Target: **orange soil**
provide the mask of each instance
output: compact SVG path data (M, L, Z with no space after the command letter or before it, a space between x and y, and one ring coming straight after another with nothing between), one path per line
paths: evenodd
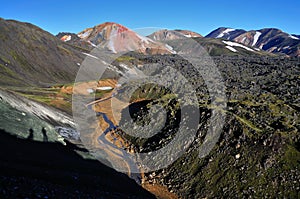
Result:
M121 116L120 114L122 109L129 105L122 102L115 98L114 98L96 103L92 106L94 110L100 112L105 113L110 120L116 125L119 123ZM117 81L113 79L107 79L105 80L101 80L97 82L77 83L76 87L70 86L65 86L61 87L60 93L67 94L71 95L73 92L79 94L88 95L87 89L92 88L102 87L109 86L115 89ZM177 199L178 197L173 193L169 192L167 188L161 185L157 184L151 184L147 182L142 183L142 187L152 193L157 197L161 199ZM124 147L128 148L129 143L113 131L108 133L105 137L109 142L113 143L120 148ZM91 144L95 146L99 144L97 139L100 135L99 132L103 132L108 126L108 125L101 116L99 119L98 128L102 128L97 130L92 134L90 136L93 140ZM118 156L118 151L113 151L115 152L111 152L110 156L115 159L120 159L119 163L125 167L126 162L122 161L122 158ZM58 99L61 94L57 94L56 99L51 103L55 103L58 107L63 104L63 99ZM101 99L108 98L111 96L112 92L107 92ZM142 182L144 178L144 173L141 171ZM138 99L133 102L143 101L145 99ZM113 105L113 111L112 108L112 103ZM127 172L130 174L130 171Z
M173 193L169 192L167 188L161 185L157 184L150 184L146 182L142 185L144 189L145 189L154 194L157 198L162 199L178 199L178 197Z

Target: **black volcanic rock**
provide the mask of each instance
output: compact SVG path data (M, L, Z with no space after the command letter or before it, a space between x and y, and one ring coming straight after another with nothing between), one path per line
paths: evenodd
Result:
M173 67L186 77L190 83L198 87L197 92L199 96L199 107L201 114L198 131L194 141L183 155L167 168L145 174L146 181L152 184L158 184L167 187L169 191L173 192L181 198L247 198L251 196L258 198L262 197L269 198L298 198L300 187L300 159L299 142L300 138L299 113L299 58L294 57L290 58L277 56L244 56L240 54L236 56L216 56L212 57L216 65L223 77L228 99L227 104L225 123L218 142L206 157L200 159L199 151L208 130L213 124L208 122L211 118L210 111L216 109L200 101L205 101L206 91L205 83L188 62L184 62L177 56L164 56L138 57L142 61L148 63L156 63ZM174 134L179 132L170 123L166 122L165 126L172 131L165 130L148 139L129 138L140 153L156 150L167 145ZM146 96L156 96L165 93L161 89L150 87L148 92L143 89L136 96L149 100ZM136 111L133 115L137 115L140 123L146 123L149 119L146 108L142 108L145 111ZM172 112L176 112L173 101L167 98L165 107ZM146 107L154 108L149 102ZM180 121L179 117L176 121Z

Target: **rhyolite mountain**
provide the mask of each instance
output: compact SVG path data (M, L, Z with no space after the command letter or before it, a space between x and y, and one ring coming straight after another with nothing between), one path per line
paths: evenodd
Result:
M185 154L166 168L145 174L143 181L149 184L153 191L158 195L164 192L154 189L162 186L166 192L172 193L181 198L300 198L300 137L299 58L295 57L278 56L251 45L259 42L263 34L258 37L258 32L253 36L254 40L244 44L238 41L229 41L225 35L235 31L223 30L213 38L192 37L192 39L200 43L210 54L224 81L226 88L227 108L218 105L222 99L216 99L217 103L212 105L206 83L197 70L178 54L150 55L146 52L129 53L109 65L124 70L129 66L137 66L150 74L158 73L152 65L170 66L180 72L182 76L171 73L164 73L177 80L173 84L182 84L183 78L190 82L198 99L195 109L200 109L199 128L191 145L187 146ZM84 31L79 34L63 33L57 38L33 25L9 20L1 20L0 42L1 50L1 86L14 85L5 91L12 91L13 95L1 95L0 102L2 114L0 119L1 139L2 144L0 184L0 198L33 197L58 197L63 194L69 197L103 197L112 198L116 193L118 197L146 198L150 194L146 193L135 197L131 190L139 190L135 183L126 176L100 169L99 163L80 158L74 150L85 157L88 153L79 150L78 146L70 145L63 146L59 143L50 143L52 138L59 142L58 135L47 129L48 138L46 143L42 143L44 137L41 131L47 121L52 125L53 120L47 116L50 112L49 106L60 107L62 111L71 107L72 87L68 85L56 85L52 87L42 88L50 83L72 83L79 63L96 44L114 52L109 44L111 36L108 32L123 30L122 26L107 24L107 28L100 26ZM166 111L167 121L159 113L156 118L166 122L164 128L155 136L149 138L136 138L128 134L123 137L131 144L130 148L136 152L145 153L151 152L168 145L176 134L181 121L180 114L180 102L174 94L164 88L151 83L136 90L132 97L130 113L138 124L149 124L149 111L161 110L161 105ZM226 113L225 124L218 141L210 153L205 158L199 158L199 149L205 140L210 124L215 124L211 115L218 108ZM163 46L170 45L174 51L179 52L178 44L182 51L192 51L183 41L189 37L161 41ZM130 45L149 45L145 42L141 42L134 33L124 34ZM7 134L18 135L22 133L24 138L30 138L29 128L33 128L37 143L30 139L21 139ZM37 110L47 115L33 120L30 111L24 111L25 107L30 110ZM11 105L6 103L20 95L29 100L15 99ZM114 43L115 50L126 49L126 45L118 45ZM36 101L49 111L34 107ZM270 31L270 38L283 33ZM143 132L150 131L153 126L149 125ZM26 192L38 194L23 196ZM57 110L52 115L59 115ZM11 107L16 104L18 109ZM120 94L127 95L128 91ZM20 127L9 131L13 127Z
M71 41L75 43L79 36L81 42L89 43L92 47L100 46L109 50L114 53L119 53L131 51L135 50L136 51L145 54L169 54L176 53L163 44L155 41L147 37L142 36L122 25L115 23L111 22L107 22L102 24L95 26L91 28L88 28L82 31L75 36L71 34L64 34L62 33L58 35L60 39L67 42Z
M175 40L178 39L186 38L203 37L199 34L191 31L185 30L170 30L164 29L155 32L148 36L150 38L157 41Z
M173 48L168 45L164 45L160 43L167 43L170 41L187 38L193 38L203 42L201 43L209 44L210 48L212 46L210 42L215 43L215 40L206 40L199 34L195 32L187 30L169 30L165 29L157 31L146 37L140 35L122 25L111 22L107 22L84 30L77 34L71 33L60 33L56 36L61 40L73 45L89 50L91 50L98 45L115 53L130 51L134 49L138 49L138 52L145 54L172 54L176 53ZM267 52L281 55L296 56L300 56L300 36L287 34L278 29L273 28L269 28L258 30L247 31L240 29L222 28L218 28L207 35L205 38L229 40L236 43L225 43L226 50L220 49L213 50L220 53L213 53L213 55L225 53L237 52L236 47L248 48L253 49L258 52ZM207 45L203 47L207 49ZM198 38L203 38L202 40Z
M250 55L257 56L262 55L273 56L275 55L258 49L251 46L244 45L239 43L211 38L202 37L200 34L191 31L183 30L172 30L162 29L164 30L159 30L149 35L148 37L156 41L164 43L175 51L180 54L183 53L188 53L192 51L195 53L199 50L201 51L203 50L199 49L199 45L205 49L210 56L233 55L231 56L238 55ZM193 39L196 42L192 42Z
M257 30L252 30L248 31L240 29L236 29L228 28L221 27L213 31L206 36L208 38L217 38L224 39L240 43L246 45L251 46L258 49L273 53L278 53L285 54L289 56L295 56L300 57L300 40L299 36L286 33L278 29L274 28L268 28Z
M65 83L74 81L78 70L78 66L83 60L85 56L77 49L38 27L28 23L24 23L12 20L8 20L0 19L0 45L1 49L0 54L0 72L1 76L0 80L0 84L9 86L34 85L50 85L56 83Z

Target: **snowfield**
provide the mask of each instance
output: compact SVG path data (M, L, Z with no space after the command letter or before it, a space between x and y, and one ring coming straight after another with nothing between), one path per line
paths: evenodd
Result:
M235 29L231 29L227 28L227 29L221 32L216 38L222 38L224 35L229 33L230 32L235 31Z
M237 50L230 46L227 46L225 47L233 52L239 52Z
M229 46L234 47L235 46L236 47L240 47L252 52L254 51L254 50L243 45L235 42L227 41L221 41L224 43Z
M289 37L295 40L299 40L300 39L292 35L289 35Z
M253 47L257 42L262 33L257 31L256 32L254 36L254 39L252 45Z

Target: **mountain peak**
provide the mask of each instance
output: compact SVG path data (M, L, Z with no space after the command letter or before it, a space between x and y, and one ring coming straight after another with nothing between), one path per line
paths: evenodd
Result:
M285 54L289 56L300 56L298 49L299 49L300 45L300 39L296 36L288 34L277 28L265 28L258 30L251 30L249 31L233 29L225 28L221 27L213 31L206 36L208 38L217 38L224 39L250 46L255 48L258 50L263 50L268 52L281 54Z
M201 37L203 36L195 32L187 30L183 30L177 29L173 30L163 29L155 32L148 36L150 38L157 41L163 41L174 40L178 39L189 38Z
M109 27L113 28L118 29L118 33L125 32L125 31L129 31L130 30L126 27L120 24L113 22L107 22L100 24L94 27L102 28L103 27Z
M107 22L97 25L92 28L88 28L81 32L77 34L79 38L83 41L90 43L94 47L100 44L101 46L106 48L115 53L130 51L134 51L136 50L141 53L148 54L169 54L174 52L164 45L149 38L140 35L126 27L120 24L112 22Z

